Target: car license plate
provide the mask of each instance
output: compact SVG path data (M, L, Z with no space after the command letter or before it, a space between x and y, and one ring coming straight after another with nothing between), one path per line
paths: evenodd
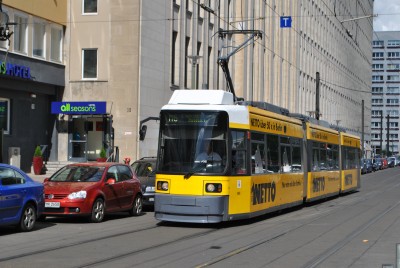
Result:
M60 202L45 202L45 207L48 208L60 208Z
M149 201L153 202L154 200L154 198L149 198Z

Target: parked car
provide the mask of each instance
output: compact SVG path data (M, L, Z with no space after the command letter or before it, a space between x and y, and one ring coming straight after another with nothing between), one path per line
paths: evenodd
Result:
M373 160L375 171L382 170L382 162L381 158L374 158Z
M119 163L101 162L90 162L88 163L78 163L68 165L62 168L49 178L44 180L45 198L45 206L44 217L49 216L89 216L91 221L96 223L101 222L107 213L125 211L129 212L130 215L140 215L142 211L142 197L140 181L129 165Z
M367 166L366 159L361 159L360 162L360 166L361 174L366 174L367 172Z
M140 181L142 186L143 200L143 204L147 206L154 206L155 184L155 177L156 161L156 157L144 157L131 164L132 168L137 175Z
M42 184L33 180L26 174L16 167L5 164L0 164L0 226L9 225L15 225L22 231L30 231L34 229L37 218L40 216L44 209L44 188Z
M371 173L373 171L373 167L372 160L370 159L365 159L366 167L366 173Z
M382 158L382 169L387 169L388 167L388 160L386 158Z
M388 163L388 167L392 167L391 168L396 166L396 158L394 157L388 157L387 159Z

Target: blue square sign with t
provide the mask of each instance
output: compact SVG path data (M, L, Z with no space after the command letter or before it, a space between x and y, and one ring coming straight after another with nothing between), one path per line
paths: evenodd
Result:
M290 28L292 23L292 19L291 16L281 16L280 19L280 27L283 28Z

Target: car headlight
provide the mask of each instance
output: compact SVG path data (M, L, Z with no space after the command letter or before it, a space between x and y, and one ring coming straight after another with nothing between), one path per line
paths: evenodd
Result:
M78 192L74 192L70 194L69 194L67 198L70 199L82 199L86 198L87 194L87 192L83 190L82 190Z
M146 192L155 192L155 187L153 186L147 186L145 189Z

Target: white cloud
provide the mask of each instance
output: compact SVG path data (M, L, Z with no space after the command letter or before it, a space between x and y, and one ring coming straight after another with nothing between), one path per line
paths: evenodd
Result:
M374 0L374 14L378 14L379 16L374 18L374 31L400 31L400 1L396 0Z

